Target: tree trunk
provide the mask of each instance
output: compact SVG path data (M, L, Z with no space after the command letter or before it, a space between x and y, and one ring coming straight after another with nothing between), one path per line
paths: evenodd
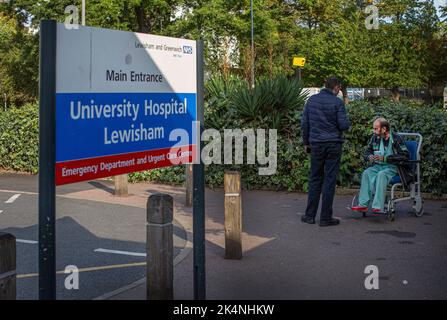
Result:
M400 98L400 93L398 88L396 87L395 87L391 89L392 96L392 100L395 102L399 102Z
M146 14L143 5L142 5L135 7L135 13L137 18L138 28L138 32L143 33L148 33L150 30L150 26L147 20L146 19Z

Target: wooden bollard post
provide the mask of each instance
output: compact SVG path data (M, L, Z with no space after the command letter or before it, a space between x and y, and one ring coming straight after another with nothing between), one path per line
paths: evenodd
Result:
M186 164L185 167L185 175L186 195L186 199L185 204L188 208L192 206L193 198L193 165L191 164Z
M224 179L225 201L224 200L225 212L225 259L242 259L242 243L241 239L242 225L242 211L241 188L241 177L239 172L225 172Z
M114 178L115 190L114 195L119 196L127 196L128 194L128 181L127 174L122 174L124 175L120 175L114 176Z
M149 197L147 204L147 284L147 300L172 300L173 298L173 203L173 199L170 195L164 194L154 194Z
M14 236L10 234L0 232L0 300L16 300L16 240Z

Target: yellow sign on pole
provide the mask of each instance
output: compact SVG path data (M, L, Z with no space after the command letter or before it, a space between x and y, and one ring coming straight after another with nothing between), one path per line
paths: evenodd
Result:
M304 66L306 62L306 58L304 57L293 57L293 66L301 67L305 67Z

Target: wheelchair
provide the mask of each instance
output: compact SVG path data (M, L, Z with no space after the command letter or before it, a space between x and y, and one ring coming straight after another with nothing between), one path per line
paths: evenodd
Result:
M396 133L404 138L414 138L417 140L406 140L405 143L410 155L409 161L404 162L410 165L410 169L413 171L414 179L409 185L406 191L399 175L394 176L389 182L390 188L387 192L384 209L384 213L389 221L394 221L396 218L396 203L403 201L413 201L413 205L412 208L414 213L417 217L421 217L424 213L423 200L421 194L421 180L420 161L421 163L420 152L423 138L421 134L417 133ZM358 195L353 197L350 209L355 205ZM367 213L363 211L362 216L366 217ZM408 196L404 196L406 192ZM400 197L397 194L400 193ZM400 187L400 192L398 190Z

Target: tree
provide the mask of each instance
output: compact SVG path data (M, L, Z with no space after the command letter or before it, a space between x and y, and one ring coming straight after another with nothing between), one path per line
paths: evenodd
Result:
M347 103L347 86L363 86L372 82L372 75L376 73L377 65L371 44L371 38L375 35L375 30L366 30L364 23L364 15L355 4L350 1L326 2L315 2L307 1L298 6L300 12L298 17L305 16L304 20L298 19L299 27L296 31L294 49L297 54L306 56L307 62L303 72L307 86L322 86L326 78L330 76L337 76L341 78L344 85L342 90L345 102Z
M242 75L246 75L247 80L250 78L247 72L251 65L251 57L249 48L250 44L250 21L249 0L240 1L236 0L185 0L180 7L179 13L173 22L165 32L165 34L178 37L184 37L192 39L202 39L205 43L205 58L207 70L213 73L222 73L227 76L230 71ZM262 30L263 16L256 16L255 34L258 38L258 31ZM255 10L255 15L260 13Z
M49 1L41 0L16 0L0 4L0 90L6 93L12 103L19 105L37 98L38 84L38 70L39 36L38 31L40 20L45 19L54 19L61 23L66 20L65 8L70 5L77 5L79 12L79 24L81 17L81 0L53 0ZM179 1L175 0L87 0L86 21L88 25L116 29L132 31L149 31L156 34L161 34L173 15L173 9Z
M21 28L15 19L5 16L0 13L0 91L2 95L6 93L7 98L10 104L21 105L27 102L34 100L37 95L37 80L38 74L37 70L38 62L38 44L36 36L28 32L28 30Z
M371 1L361 0L340 0L336 1L316 0L254 0L254 31L255 55L251 55L250 14L250 0L87 0L86 25L193 39L203 39L205 43L206 70L211 73L243 75L249 83L251 76L251 66L254 58L256 79L280 75L290 76L294 73L291 64L293 55L304 55L308 59L303 71L303 81L310 86L321 86L327 76L336 75L342 78L345 84L343 92L346 98L346 86L385 87L392 89L395 100L399 98L399 87L437 87L447 79L446 28L447 8L443 8L443 21L439 20L432 0L377 0L372 2L379 8L380 25L378 30L366 30L364 8ZM0 4L0 12L4 17L1 22L5 37L0 65L2 86L21 99L37 96L37 84L38 26L41 19L55 19L60 22L66 21L65 7L74 4L80 9L81 0L16 0Z
M386 87L391 89L394 100L399 100L399 87L404 87L417 88L429 85L429 79L433 77L430 48L432 48L435 40L435 35L438 30L438 19L433 0L424 1L412 0L384 0L379 2L378 6L380 7L382 20L380 29L382 40L379 56L382 62L376 81Z

